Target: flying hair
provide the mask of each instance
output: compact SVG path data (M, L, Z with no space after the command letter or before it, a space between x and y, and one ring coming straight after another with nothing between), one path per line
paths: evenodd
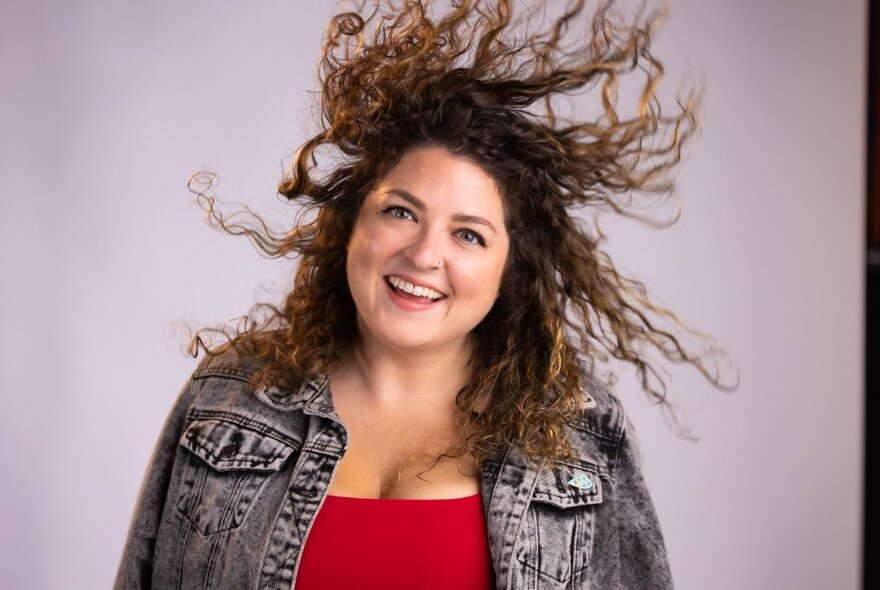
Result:
M532 458L558 460L573 457L565 429L585 411L584 387L611 360L632 366L649 398L657 403L680 436L691 436L684 420L667 396L664 364L690 364L716 386L725 390L720 364L727 356L713 338L684 324L676 314L653 302L642 282L621 273L600 246L605 234L580 213L614 213L657 226L672 225L678 213L656 220L647 210L671 194L684 149L696 137L702 89L694 84L665 111L657 94L665 69L650 47L669 10L665 3L649 10L645 2L626 12L616 1L524 4L505 0L455 0L448 2L391 0L342 4L327 26L319 68L320 96L318 130L299 147L278 192L299 210L294 225L277 232L249 209L226 218L216 206L214 175L198 172L189 182L211 225L229 233L246 235L264 256L298 258L296 277L282 304L258 303L236 328L204 328L192 338L190 352L196 356L201 348L211 354L230 348L264 361L252 384L292 387L310 377L334 370L357 342L356 313L345 275L346 245L363 198L409 149L435 144L479 164L496 180L502 194L511 248L498 301L475 331L479 342L472 358L470 379L456 397L461 438L439 456L455 457L470 452L478 461L513 444ZM633 109L622 107L619 88L625 82L638 88ZM226 336L221 347L204 340L205 332Z

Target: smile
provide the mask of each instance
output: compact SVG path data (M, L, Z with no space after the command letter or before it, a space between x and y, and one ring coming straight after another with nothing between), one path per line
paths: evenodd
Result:
M386 282L394 289L399 292L402 292L415 297L432 301L438 301L447 297L444 294L428 287L415 285L397 276L391 275L385 277Z

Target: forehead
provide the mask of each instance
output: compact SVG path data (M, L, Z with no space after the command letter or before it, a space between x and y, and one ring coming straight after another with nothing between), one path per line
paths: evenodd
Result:
M426 146L408 150L377 184L374 192L377 198L384 200L394 195L393 189L403 190L415 196L429 208L438 209L464 208L473 211L479 210L484 215L491 214L499 219L503 218L503 199L496 180L482 167L468 158L453 154L444 148L436 146Z

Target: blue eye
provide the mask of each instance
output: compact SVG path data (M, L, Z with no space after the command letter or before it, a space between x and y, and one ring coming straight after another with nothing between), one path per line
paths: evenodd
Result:
M468 229L460 230L459 234L466 243L471 244L478 244L484 247L486 246L486 243L482 236L476 232Z
M392 206L387 207L380 212L384 214L396 219L404 220L409 219L414 219L414 216L410 210L404 207L392 205Z
M381 214L397 220L409 220L418 221L412 211L404 206L396 205L390 205L381 210ZM470 229L464 228L456 232L466 244L473 245L478 245L484 248L486 247L486 242L482 235Z

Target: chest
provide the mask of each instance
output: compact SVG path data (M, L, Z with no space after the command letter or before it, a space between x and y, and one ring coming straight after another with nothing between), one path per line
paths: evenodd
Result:
M452 415L411 413L406 417L399 413L370 414L354 406L337 403L336 411L345 425L348 434L347 447L337 466L328 491L331 495L363 498L402 499L426 499L459 498L479 493L481 480L473 456L436 458L456 439L457 434Z
M274 415L262 410L205 398L191 412L178 443L156 547L154 587L251 588L290 589L295 581L300 558L327 494L369 498L386 497L412 498L461 497L480 491L487 539L498 588L528 590L585 587L596 560L591 558L594 531L614 532L615 528L597 524L602 520L604 469L587 463L537 471L516 451L485 461L478 479L461 478L456 464L440 465L418 477L429 465L414 465L404 470L402 480L388 492L381 488L409 451L429 451L451 433L446 422L424 418L385 423L366 420L364 429L343 409L336 417L328 399L316 396L304 411ZM594 484L590 489L574 487L567 483L572 477L586 474ZM617 539L605 537L599 545L616 548Z

